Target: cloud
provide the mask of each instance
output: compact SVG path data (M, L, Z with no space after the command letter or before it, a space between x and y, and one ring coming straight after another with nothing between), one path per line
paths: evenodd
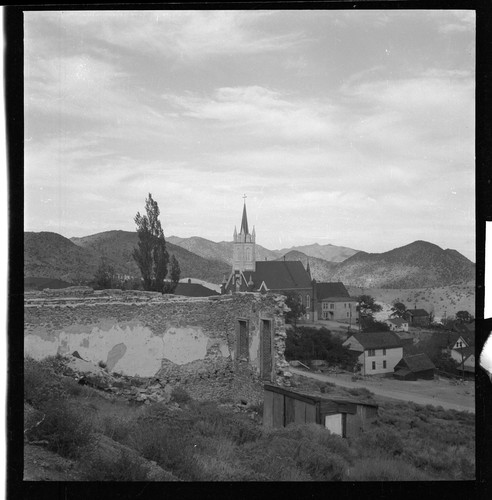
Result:
M217 89L213 97L204 97L191 94L179 96L165 94L163 98L181 110L182 115L199 120L209 121L211 126L236 130L241 133L263 137L274 137L290 140L314 140L331 136L337 133L337 127L330 113L335 109L331 106L323 104L318 101L306 99L297 101L293 96L259 86L223 88Z
M273 34L261 29L261 21L269 16L270 12L254 11L164 11L73 11L29 14L28 21L43 21L58 27L62 23L65 34L69 36L75 33L84 39L95 40L124 49L155 55L159 54L164 58L174 57L181 61L195 61L205 57L240 54L256 54L266 52L275 52L288 49L303 43L304 37L302 33Z

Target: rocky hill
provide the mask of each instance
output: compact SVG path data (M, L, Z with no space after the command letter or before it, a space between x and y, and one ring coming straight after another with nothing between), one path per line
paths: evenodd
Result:
M187 250L207 259L214 259L219 260L230 265L232 264L233 248L234 242L215 242L199 237L182 238L174 236L170 236L167 240L171 243ZM257 244L256 245L256 260L276 260L281 254L277 251L271 251Z
M114 267L116 273L133 277L139 277L140 273L137 266L132 257L133 248L137 245L137 237L136 232L120 231L108 231L84 237L68 239L56 233L43 232L39 233L28 232L24 233L25 256L24 261L24 277L29 278L33 277L42 278L54 278L74 283L86 282L92 280L95 273L103 258ZM215 260L205 259L182 248L167 242L167 249L170 255L174 254L180 263L182 276L189 276L215 283L221 283L224 274L230 273L230 267L225 263Z
M72 283L76 283L92 278L99 264L98 255L89 249L82 248L63 236L52 232L24 232L24 275L27 279L32 277L58 279Z
M373 253L359 252L336 266L330 279L334 281L342 281L348 285L363 287L386 288L409 288L436 287L469 282L475 279L475 264L455 250L449 249L445 250L434 244L423 241L416 241L408 245L383 253Z
M279 252L283 255L293 252L300 252L307 256L330 262L341 262L345 260L360 251L356 250L347 247L337 246L329 244L325 245L320 245L316 243L311 245L297 246L280 250Z

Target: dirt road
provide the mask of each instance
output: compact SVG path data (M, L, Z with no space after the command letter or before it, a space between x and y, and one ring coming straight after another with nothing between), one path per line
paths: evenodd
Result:
M475 413L474 385L472 381L465 382L462 386L452 385L448 380L432 381L401 381L385 378L374 378L352 382L350 375L328 375L311 372L291 367L290 371L295 374L304 376L326 382L330 382L343 387L352 388L366 388L378 396L405 401L411 401L417 404L426 405L441 406L445 409L451 409Z

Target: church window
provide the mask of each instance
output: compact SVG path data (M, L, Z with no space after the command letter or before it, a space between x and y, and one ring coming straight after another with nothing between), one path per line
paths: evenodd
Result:
M251 248L248 247L246 250L246 260L250 261L252 260L251 253Z
M303 302L302 298L302 295L300 295L298 296L299 304L303 305L302 304Z
M307 295L306 298L306 307L309 309L311 305L310 304L310 295Z

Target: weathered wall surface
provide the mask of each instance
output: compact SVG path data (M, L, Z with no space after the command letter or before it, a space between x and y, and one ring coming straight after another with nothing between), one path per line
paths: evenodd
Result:
M181 384L193 379L206 380L213 376L226 380L237 375L259 377L261 359L260 320L271 319L273 354L273 381L282 382L283 370L287 369L284 353L285 343L284 304L282 296L247 293L203 298L183 298L148 292L122 291L97 291L79 288L25 293L25 354L40 359L50 355L78 352L82 358L97 363L103 361L109 370L132 376L155 377ZM238 319L248 320L249 329L249 359L246 367L236 359L236 340Z

